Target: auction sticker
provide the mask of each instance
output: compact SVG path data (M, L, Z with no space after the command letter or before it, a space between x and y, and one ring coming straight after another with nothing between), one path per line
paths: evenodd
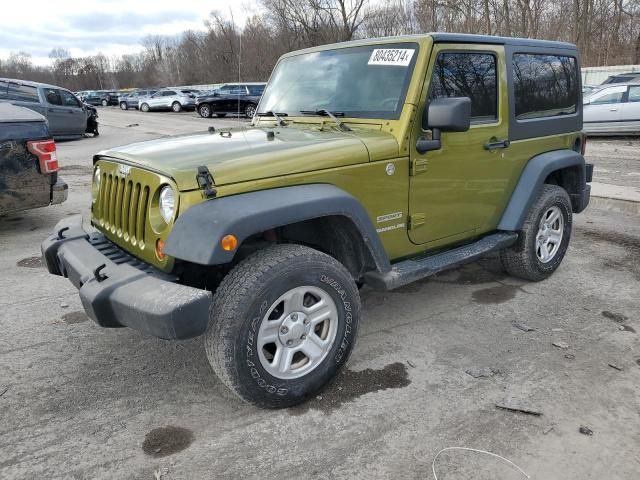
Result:
M408 66L410 63L414 53L414 49L374 49L368 62L368 65L381 65L404 66Z

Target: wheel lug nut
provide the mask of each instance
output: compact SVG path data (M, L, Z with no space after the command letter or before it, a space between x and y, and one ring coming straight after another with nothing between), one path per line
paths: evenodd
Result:
M286 344L289 346L293 345L293 340L289 339L291 340L287 340Z
M288 333L289 329L285 326L283 326L280 331L283 335L284 334Z
M303 334L300 338L301 340L305 340L306 339L306 335Z
M310 322L308 318L305 318L303 322L305 324L303 325L308 325Z
M293 321L297 321L298 317L299 316L295 313L293 313L292 315L291 313L291 318Z

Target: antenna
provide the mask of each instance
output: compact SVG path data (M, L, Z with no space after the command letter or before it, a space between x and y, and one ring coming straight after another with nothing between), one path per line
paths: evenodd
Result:
M239 42L238 65L238 83L242 82L241 81L241 69L242 47L242 35L243 31L239 29ZM240 118L240 95L237 98L237 115L238 125L241 129L242 125Z

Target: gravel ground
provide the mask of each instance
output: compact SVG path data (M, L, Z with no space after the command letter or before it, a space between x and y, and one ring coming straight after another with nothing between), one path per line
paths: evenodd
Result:
M640 187L640 137L616 138L603 137L598 139L589 137L587 144L586 156L588 160L594 164L594 181L608 184L632 187Z
M346 370L329 390L304 406L282 411L263 411L241 403L211 374L201 341L166 342L126 329L104 330L88 320L69 281L46 274L39 257L39 244L62 216L88 212L91 155L101 148L166 135L168 113L151 115L101 108L102 134L97 138L59 144L64 179L70 183L70 199L64 204L0 218L0 271L0 467L0 479L210 479L265 478L432 479L431 462L440 449L457 446L488 450L512 460L534 479L585 479L632 480L640 470L640 352L637 331L640 327L640 220L636 217L591 209L576 218L572 244L560 269L547 282L527 283L506 277L493 257L386 294L363 289L364 309L358 343ZM438 479L521 479L522 475L498 459L466 450L442 452L437 464ZM635 155L607 150L611 140L589 142L589 157L596 162L598 177L604 169L640 162L638 148ZM199 119L187 113L171 116L171 128L178 132L237 122ZM529 411L537 415L504 409L498 405Z

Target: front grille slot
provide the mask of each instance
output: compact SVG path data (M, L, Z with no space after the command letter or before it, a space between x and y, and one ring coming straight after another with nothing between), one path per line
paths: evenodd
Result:
M94 210L94 214L105 230L122 237L133 245L144 248L145 242L145 233L150 196L150 187L139 182L134 182L115 173L108 173L103 173L97 204Z

